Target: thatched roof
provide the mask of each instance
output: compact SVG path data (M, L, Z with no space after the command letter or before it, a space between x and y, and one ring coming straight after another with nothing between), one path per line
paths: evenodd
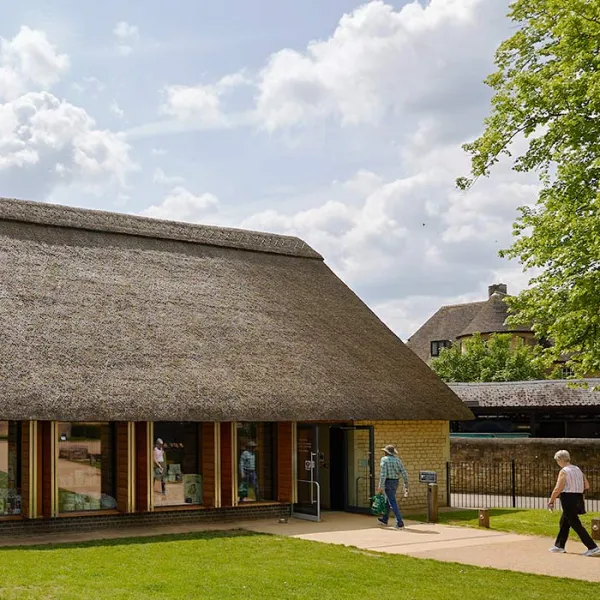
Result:
M523 326L507 325L506 321L508 317L508 307L505 301L507 295L496 292L490 296L487 302L484 302L474 319L465 327L457 337L458 338L469 336L475 333L488 334L496 333L521 332L532 333L531 327Z
M423 360L427 362L431 357L429 344L433 341L454 341L477 315L486 302L482 301L455 305L449 305L441 307L417 332L408 339L407 346Z
M496 284L488 287L488 300L454 305L442 306L407 342L408 347L420 357L423 361L428 362L431 358L431 341L448 341L453 342L477 333L485 334L502 333L532 333L530 326L508 326L506 322L508 315L508 307L505 300L508 295L506 291L508 287L504 284Z
M397 338L325 264L318 253L296 238L151 220L145 218L0 199L0 419L111 420L242 420L391 419L424 420L469 419L472 415L448 387Z
M551 408L600 407L600 391L594 391L600 384L600 379L588 379L584 380L552 380L530 381L483 383L453 383L449 385L467 406L483 408Z

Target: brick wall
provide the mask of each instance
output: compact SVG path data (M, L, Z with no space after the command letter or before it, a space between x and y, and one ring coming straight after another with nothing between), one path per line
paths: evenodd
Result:
M410 488L410 495L408 499L402 499L400 503L401 509L420 509L426 506L427 485L419 483L419 470L437 471L438 479L438 497L440 506L446 506L446 465L450 458L449 423L444 421L371 421L356 423L360 425L374 425L376 459L375 463L376 488L379 477L379 462L383 453L379 450L389 443L395 445L408 472ZM399 500L402 498L400 485Z
M192 510L145 513L78 516L33 520L20 520L0 521L0 536L37 536L45 534L64 532L81 532L94 531L103 529L129 527L153 527L159 525L179 525L188 523L237 522L244 519L276 518L287 517L291 514L291 506L288 504L262 505Z

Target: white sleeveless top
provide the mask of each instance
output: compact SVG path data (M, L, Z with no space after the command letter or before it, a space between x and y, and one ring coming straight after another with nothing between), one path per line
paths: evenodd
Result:
M562 470L566 476L566 484L563 492L570 493L584 493L584 476L581 470L576 465L566 465Z

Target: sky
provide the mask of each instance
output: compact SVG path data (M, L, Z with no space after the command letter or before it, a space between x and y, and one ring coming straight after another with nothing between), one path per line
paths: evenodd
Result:
M494 70L493 57L498 44L515 30L506 16L509 0L374 0L363 4L352 0L222 0L216 2L145 0L86 2L71 0L22 0L18 3L3 2L0 26L0 196L300 236L324 256L328 265L404 340L442 305L486 298L488 284L503 282L516 294L529 280L518 265L499 258L497 251L510 245L517 207L535 202L538 189L534 179L514 173L505 162L467 193L456 190L455 178L468 174L469 160L460 146L480 135L492 95L483 81Z

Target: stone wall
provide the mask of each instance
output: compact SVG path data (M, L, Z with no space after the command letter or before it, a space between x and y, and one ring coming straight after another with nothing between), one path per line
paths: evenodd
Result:
M553 456L558 450L565 449L571 453L573 462L581 466L596 467L600 466L600 440L576 438L572 439L564 438L528 438L512 439L490 438L452 438L450 442L450 453L452 462L508 462L514 459L523 463L545 464L554 466Z
M438 481L438 498L440 506L447 506L446 489L446 466L450 458L449 425L448 421L369 421L356 424L374 425L375 447L376 455L375 466L376 488L379 477L379 463L382 455L381 448L388 444L395 445L406 468L409 478L410 494L408 499L402 499L402 483L398 495L401 510L424 509L426 505L427 485L419 482L419 470L437 471Z
M571 453L574 464L581 466L590 481L591 489L588 495L588 499L600 499L600 440L580 439L545 439L533 438L511 439L477 438L453 438L450 443L452 467L451 472L453 493L464 494L488 494L502 496L513 495L527 497L547 497L553 489L559 469L553 458L558 449L566 449Z

